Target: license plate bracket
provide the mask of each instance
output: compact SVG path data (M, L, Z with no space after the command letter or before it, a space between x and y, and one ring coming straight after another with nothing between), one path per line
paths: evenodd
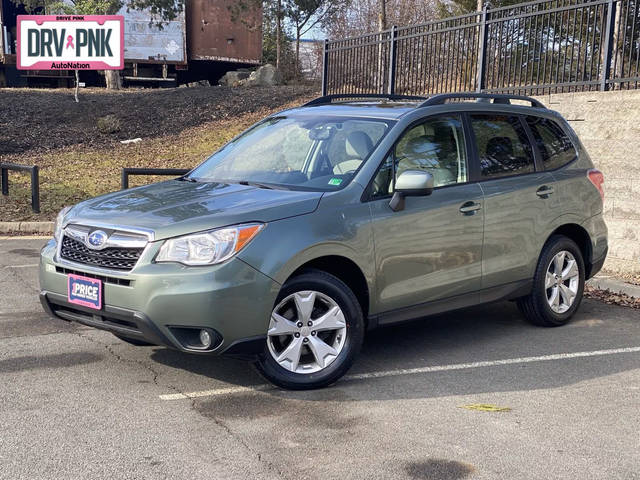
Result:
M102 310L102 281L100 280L74 274L68 274L68 302L97 310Z

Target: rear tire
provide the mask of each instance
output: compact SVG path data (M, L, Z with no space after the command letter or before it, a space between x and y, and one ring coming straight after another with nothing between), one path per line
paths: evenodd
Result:
M364 320L360 305L355 295L346 284L334 276L319 270L309 270L287 281L282 288L276 300L264 349L254 364L261 375L275 385L286 389L299 390L322 388L335 382L348 371L360 350L364 336Z
M543 248L535 272L532 291L528 296L518 299L517 304L527 321L535 325L547 327L553 327L565 325L578 309L583 296L585 277L585 268L582 254L578 246L570 238L560 235L554 235L547 242Z

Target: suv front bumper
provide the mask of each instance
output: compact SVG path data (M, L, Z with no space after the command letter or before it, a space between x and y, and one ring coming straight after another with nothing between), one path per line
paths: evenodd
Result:
M175 263L158 264L142 260L128 273L114 272L106 277L104 271L81 265L71 266L56 261L56 242L52 240L42 249L40 264L40 299L45 310L52 316L108 331L120 336L193 353L222 354L251 354L264 345L270 314L280 287L278 283L236 257L217 266L189 267ZM103 279L103 306L100 311L67 302L68 272ZM214 332L218 340L207 350L192 348L181 341L177 331L184 328L204 328Z

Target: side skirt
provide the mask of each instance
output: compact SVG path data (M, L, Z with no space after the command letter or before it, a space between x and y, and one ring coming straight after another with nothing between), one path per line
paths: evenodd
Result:
M373 329L379 326L394 324L432 315L502 300L511 300L530 294L534 281L530 279L502 285L443 299L385 312L375 315L369 316L368 323L368 329Z

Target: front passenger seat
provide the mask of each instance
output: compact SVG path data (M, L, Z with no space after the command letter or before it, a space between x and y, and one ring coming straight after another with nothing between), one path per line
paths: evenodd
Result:
M373 149L373 143L370 137L364 131L353 131L347 135L345 142L345 148L348 159L337 164L333 168L333 173L338 174L344 174L358 169L362 162L366 159Z

